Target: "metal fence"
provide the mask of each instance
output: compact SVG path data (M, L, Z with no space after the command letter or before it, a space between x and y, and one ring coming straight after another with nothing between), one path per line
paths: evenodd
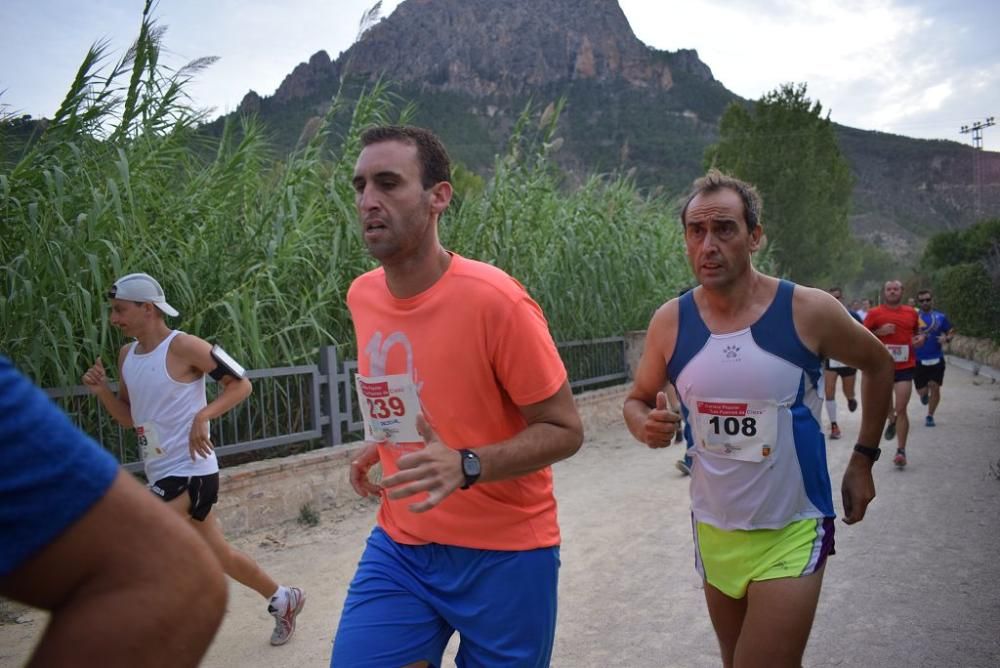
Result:
M364 426L355 401L354 377L357 372L357 360L338 361L336 347L328 346L321 349L318 364L250 370L246 373L253 382L254 391L247 400L211 423L212 440L219 457L281 446L289 446L311 442L319 446L334 446L360 436ZM141 471L143 466L134 430L119 426L102 407L98 399L81 386L45 390L75 423L118 458L128 471ZM586 341L574 341L557 344L574 392L625 382L628 377L624 337L610 337ZM216 383L208 383L209 401L218 390Z

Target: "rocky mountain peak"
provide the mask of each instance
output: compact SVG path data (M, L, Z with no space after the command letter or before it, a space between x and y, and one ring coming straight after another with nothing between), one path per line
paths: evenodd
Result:
M458 91L475 95L514 94L550 83L577 80L621 80L634 87L666 91L674 85L672 65L704 80L712 80L711 72L694 51L680 51L670 57L645 45L636 37L618 3L610 0L551 0L541 3L530 0L406 0L389 16L372 27L332 64L324 52L314 55L309 62L301 64L284 81L274 97L287 100L313 93L317 83L343 73L373 77L386 72L393 80L418 83L425 89Z

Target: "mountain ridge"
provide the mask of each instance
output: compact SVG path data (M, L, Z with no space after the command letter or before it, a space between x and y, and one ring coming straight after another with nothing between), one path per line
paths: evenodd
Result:
M398 83L400 95L418 103L417 121L437 130L458 159L479 170L488 169L515 117L529 100L541 105L564 96L567 102L559 127L565 143L555 159L572 173L633 170L639 184L678 192L703 170L703 150L718 138L718 122L728 103L749 103L725 88L694 50L663 51L645 45L635 35L617 2L552 0L543 6L526 0L404 0L392 14L367 28L357 42L333 59L323 50L295 68L269 98L248 92L239 109L291 127L278 142L289 150L310 118L321 115L344 80L370 81L384 74ZM851 217L852 233L900 257L914 256L932 232L967 227L977 220L973 148L956 142L916 139L836 125L838 140L855 177ZM1000 211L1000 153L980 152L984 211Z

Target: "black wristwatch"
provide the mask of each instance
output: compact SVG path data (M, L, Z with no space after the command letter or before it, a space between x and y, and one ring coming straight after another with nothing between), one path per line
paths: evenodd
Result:
M879 460L881 453L881 449L876 447L872 448L859 444L854 445L854 451L867 457L873 462L875 462Z
M477 481L481 474L481 464L479 456L473 451L468 449L460 449L462 471L465 478L465 484L459 489L466 490Z

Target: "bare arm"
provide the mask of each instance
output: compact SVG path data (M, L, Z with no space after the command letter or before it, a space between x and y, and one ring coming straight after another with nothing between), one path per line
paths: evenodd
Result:
M476 449L482 464L481 483L513 478L536 471L575 454L583 443L583 427L568 382L564 383L554 395L541 402L519 407L528 424L526 428L511 439L489 447Z
M668 380L666 366L675 346L678 326L678 300L673 300L659 308L654 315L647 330L644 348L637 368L634 383L623 405L623 415L628 429L636 439L652 448L668 447L673 441L673 437L680 424L680 416L669 408L666 396L663 391Z
M0 581L0 594L52 612L52 618L28 666L128 666L171 667L196 666L213 638L224 613L227 587L220 565L202 539L180 517L173 514L121 470L106 495L60 537Z
M189 448L192 459L199 455L206 458L212 451L212 444L209 437L209 421L224 414L243 401L252 393L252 384L248 378L237 379L227 375L220 382L222 390L218 395L195 415L189 436ZM176 356L187 365L203 374L210 374L218 365L211 354L211 346L207 341L192 335L180 335L172 341L169 353Z
M482 472L477 484L513 478L536 471L575 454L582 444L583 428L568 383L564 382L557 392L546 400L518 408L528 423L524 430L506 441L474 449L480 458ZM459 452L443 444L422 416L418 418L418 426L427 446L419 451L401 456L398 461L399 472L382 480L382 487L389 489L389 498L398 499L422 492L428 492L427 499L410 507L415 512L423 512L434 507L450 494L461 487L465 482Z
M120 349L118 360L119 389L117 397L109 386L102 360L98 358L93 366L88 369L83 376L82 381L89 391L97 397L114 420L123 426L129 428L134 427L134 422L132 417L128 392L121 369L128 351L128 344Z
M895 367L891 355L872 333L863 326L857 324L834 298L819 290L797 287L795 293L795 324L804 343L819 355L836 359L862 372L861 395L862 416L858 439L858 444L872 448L877 447L891 402ZM859 521L863 518L868 504L874 499L875 491L871 473L872 461L864 455L852 453L842 483L845 516L844 521L849 524Z

